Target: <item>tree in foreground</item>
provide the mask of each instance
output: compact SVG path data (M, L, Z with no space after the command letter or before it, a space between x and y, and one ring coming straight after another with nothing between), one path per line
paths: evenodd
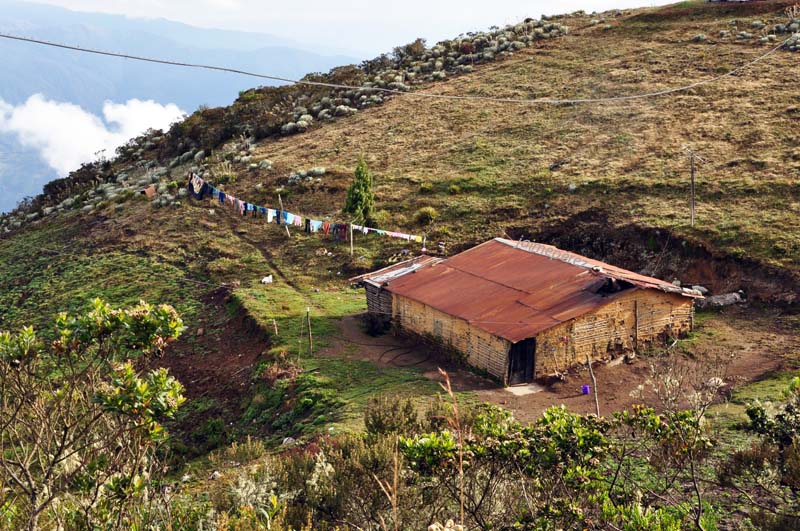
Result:
M344 213L351 214L354 220L360 222L365 222L371 219L374 207L373 179L365 161L362 156L359 160L355 171L354 180L347 193Z
M61 314L56 318L55 339L45 343L29 326L16 333L0 332L0 505L0 528L36 530L40 528L83 529L110 529L123 527L136 503L141 501L158 466L155 452L165 433L159 421L173 416L184 400L182 385L162 368L139 374L131 362L158 351L178 337L183 328L180 318L170 305L152 306L143 302L128 309L114 309L97 299L86 313L75 316Z

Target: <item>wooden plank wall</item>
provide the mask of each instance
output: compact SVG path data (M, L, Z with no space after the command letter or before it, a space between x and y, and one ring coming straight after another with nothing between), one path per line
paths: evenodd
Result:
M381 288L368 283L365 283L365 288L367 300L368 312L378 314L385 316L387 320L391 318L392 314L392 294L389 292Z
M586 363L587 354L592 360L607 359L617 354L633 351L636 345L638 335L638 348L643 348L664 336L677 337L690 332L693 314L693 300L687 297L653 290L636 289L619 296L608 304L591 313L561 324L538 334L534 374L536 378L562 373L573 366ZM638 304L638 334L636 328L636 310Z
M485 370L505 383L507 379L508 353L511 343L475 327L463 320L444 313L413 300L397 295L393 295L393 310L396 321L401 327L421 335L431 336L449 347L457 350L465 355L465 361L474 367Z

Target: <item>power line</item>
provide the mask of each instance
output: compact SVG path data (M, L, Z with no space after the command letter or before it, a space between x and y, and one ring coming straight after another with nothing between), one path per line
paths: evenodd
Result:
M66 44L0 33L0 38L87 53L179 67L211 70L282 82L290 84L350 90L364 90L420 98L537 105L556 105L622 102L664 96L687 91L704 85L711 84L736 74L768 57L783 47L792 37L790 37L765 53L738 67L720 75L679 87L646 93L608 97L562 99L542 98L530 99L484 96L436 94L412 91L408 92L395 89L359 86L294 79L268 74L261 74L238 69L220 66L190 63L84 48Z

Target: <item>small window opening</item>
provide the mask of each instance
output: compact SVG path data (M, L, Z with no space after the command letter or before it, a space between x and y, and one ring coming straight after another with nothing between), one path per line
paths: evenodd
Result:
M606 295L615 293L629 289L633 287L633 284L624 280L608 277L596 286L594 293L602 295Z

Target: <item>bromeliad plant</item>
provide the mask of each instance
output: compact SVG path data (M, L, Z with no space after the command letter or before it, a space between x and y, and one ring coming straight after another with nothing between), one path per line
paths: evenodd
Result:
M184 400L182 385L161 368L140 376L129 360L153 354L178 337L184 327L174 308L143 303L128 309L113 309L100 300L95 300L88 312L78 315L60 314L56 320L56 339L46 345L29 326L16 333L0 332L0 471L5 481L0 493L0 506L10 516L6 524L12 529L67 528L115 528L124 524L134 501L139 500L147 489L156 460L155 449L164 436L160 421L173 416Z

